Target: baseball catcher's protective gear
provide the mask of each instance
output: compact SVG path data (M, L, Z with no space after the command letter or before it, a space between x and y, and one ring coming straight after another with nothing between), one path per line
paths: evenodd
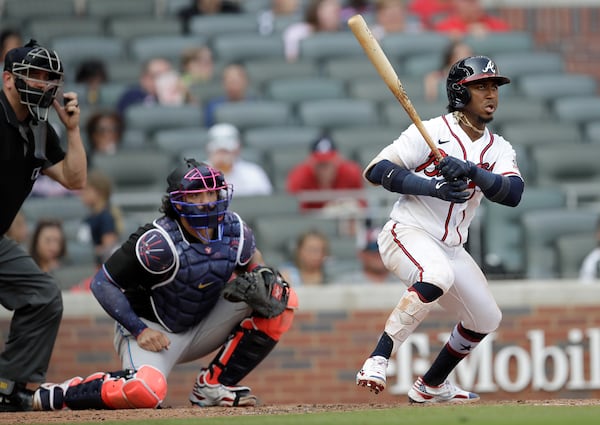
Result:
M232 302L245 302L254 310L254 314L259 317L271 318L279 315L286 309L289 295L289 284L283 280L283 278L279 272L272 268L261 266L250 272L246 272L227 283L223 292L223 296L228 300Z
M197 230L211 228L216 229L215 238L209 241L221 240L222 234L222 224L224 216L232 197L233 187L225 182L223 173L207 164L198 162L193 159L185 159L185 163L170 173L167 179L168 186L167 191L173 209L179 217L186 219L190 226ZM187 195L214 191L218 192L218 201L207 203L192 203L187 201ZM198 237L208 242L204 236L197 232Z
M167 384L164 375L157 369L148 365L143 365L137 370L128 369L109 373L100 372L93 374L82 380L78 377L68 380L61 384L45 384L38 389L34 396L34 410L55 410L67 407L73 410L94 409L119 409L142 408L157 408L167 395Z
M15 77L15 84L20 96L20 102L28 107L31 114L40 121L47 121L48 115L48 109L52 104L58 90L63 84L63 69L62 64L56 52L39 46L35 40L31 40L24 47L13 50L15 56L11 71ZM47 73L47 80L43 73ZM22 60L19 56L23 56Z
M499 74L497 66L491 59L486 56L472 56L463 59L455 63L451 68L448 75L446 85L450 111L458 110L464 108L470 100L470 92L464 85L477 81L491 79L495 81L499 86L510 83L510 79Z

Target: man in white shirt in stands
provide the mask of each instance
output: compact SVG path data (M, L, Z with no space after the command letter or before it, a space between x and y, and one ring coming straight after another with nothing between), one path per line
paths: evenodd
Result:
M598 243L597 247L587 254L582 263L580 270L579 276L581 283L587 284L591 284L595 281L600 279L600 218L599 218L596 229L596 238Z
M226 123L214 124L209 130L207 147L208 162L213 166L224 173L226 181L233 185L236 196L270 195L273 190L272 185L266 172L260 165L243 159L241 155L242 146L238 129L233 125Z

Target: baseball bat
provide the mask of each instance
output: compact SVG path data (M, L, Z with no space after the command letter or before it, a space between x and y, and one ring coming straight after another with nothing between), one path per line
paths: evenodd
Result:
M442 156L423 124L421 119L406 92L398 76L378 42L373 35L364 19L361 15L354 15L348 20L348 24L355 37L361 45L367 56L383 80L405 110L412 121L416 126L438 161L442 160Z

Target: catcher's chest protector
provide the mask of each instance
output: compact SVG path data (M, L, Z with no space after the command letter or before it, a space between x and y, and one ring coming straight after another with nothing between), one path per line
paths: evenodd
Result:
M171 280L154 286L151 295L155 312L161 324L173 332L181 332L199 323L210 311L219 298L224 285L230 278L236 266L237 255L240 244L240 222L232 215L227 215L223 228L223 236L221 240L205 244L200 243L190 244L184 239L176 223L168 218L162 218L155 223L164 229L175 245L180 266Z

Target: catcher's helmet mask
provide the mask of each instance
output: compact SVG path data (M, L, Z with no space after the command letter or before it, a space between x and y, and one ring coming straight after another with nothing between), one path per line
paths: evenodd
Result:
M63 86L63 67L60 58L56 52L37 45L36 40L32 40L23 47L14 49L6 55L12 60L12 66L9 70L15 77L15 85L19 94L21 103L27 106L31 114L39 121L48 121L48 109L52 104L58 90ZM39 79L40 72L47 73L47 79Z
M226 183L222 172L207 164L198 162L194 159L185 159L185 163L170 173L167 179L168 185L167 189L169 200L174 210L180 218L185 218L190 227L194 229L197 237L206 242L220 240L222 236L222 228L224 216L232 197L233 191L232 185ZM191 203L187 201L187 195L204 192L217 192L217 201L204 203ZM215 229L214 233L211 238L208 232L200 232L208 229Z
M471 99L470 92L466 86L471 83L483 80L494 80L499 86L510 83L510 79L500 74L496 65L488 56L472 56L460 60L453 65L448 74L446 86L447 90L447 95L449 103L448 107L449 111L459 110L465 107Z

